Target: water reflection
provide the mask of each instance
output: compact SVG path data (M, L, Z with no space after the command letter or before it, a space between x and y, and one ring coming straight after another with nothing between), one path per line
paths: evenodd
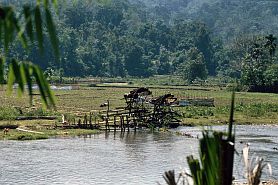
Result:
M193 138L188 138L169 133L151 133L144 131L134 133L108 132L100 134L71 138L61 138L38 141L19 142L13 141L0 141L0 184L107 184L105 185L114 184L156 184L157 181L163 182L162 175L164 171L174 169L178 171L182 168L186 167L186 156L192 154L197 155L198 150L197 148L198 140ZM277 173L278 161L276 160L278 156L278 151L273 150L273 147L277 146L278 131L277 127L270 128L266 127L243 127L237 126L237 132L238 136L236 146L239 153L243 144L239 143L247 142L251 143L251 150L260 155L266 156L268 161L272 163L274 173L274 177L278 177ZM235 158L236 165L235 174L238 178L242 177L242 165L241 156ZM177 130L187 132L193 135L200 135L200 128L188 128L182 127ZM223 127L216 127L216 129L223 129Z

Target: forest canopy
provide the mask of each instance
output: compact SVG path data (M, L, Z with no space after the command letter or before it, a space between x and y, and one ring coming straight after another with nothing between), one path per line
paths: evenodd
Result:
M43 56L37 55L38 46L33 47L30 51L22 50L20 45L14 44L11 54L14 57L19 57L29 61L33 61L47 71L66 76L88 76L121 77L131 76L140 77L146 77L154 75L181 75L190 83L196 79L204 80L209 76L218 76L228 78L238 78L245 84L250 84L246 79L246 63L254 45L266 42L265 37L271 34L276 38L278 27L278 2L266 1L240 1L212 0L201 1L197 0L128 0L70 0L66 1L59 1L58 15L54 17L56 24L59 41L60 57L59 61L56 60L49 40L44 39L45 50ZM271 67L267 67L264 77L268 84L277 82L271 78L277 67L276 52L270 57L265 57ZM12 4L20 7L29 1L10 0L1 2L4 4ZM273 44L277 43L274 38ZM29 0L30 4L34 1Z

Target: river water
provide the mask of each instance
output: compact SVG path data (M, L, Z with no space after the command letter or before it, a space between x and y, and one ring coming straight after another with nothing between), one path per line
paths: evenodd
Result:
M151 133L142 131L134 133L133 132L122 134L118 132L103 133L89 136L75 137L54 138L45 140L29 141L0 141L0 185L19 184L37 185L60 184L71 184L75 185L92 184L119 185L123 184L134 185L140 185L157 184L157 182L164 184L162 176L164 171L175 169L176 173L182 170L188 170L186 162L186 156L193 154L198 156L198 140L195 138L189 138L171 133ZM235 158L235 167L234 174L238 180L243 178L243 164L241 156L241 150L245 143L249 142L253 156L259 155L265 157L267 162L271 163L273 170L273 178L278 178L278 151L274 149L278 147L278 126L237 126L236 131L236 148L239 154ZM179 127L177 131L189 133L194 136L200 135L200 128L194 127ZM220 126L213 129L222 130L227 127Z

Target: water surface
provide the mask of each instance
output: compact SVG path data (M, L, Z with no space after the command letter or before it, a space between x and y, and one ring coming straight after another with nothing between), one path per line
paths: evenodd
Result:
M0 184L74 184L78 185L85 184L130 184L130 185L163 183L162 175L164 171L175 169L176 171L187 170L186 156L193 154L198 156L198 140L195 138L188 138L170 133L166 133L132 132L123 134L110 132L90 136L70 138L71 137L34 141L0 141ZM275 178L278 178L278 151L272 148L278 147L277 139L278 137L278 127L260 126L237 126L237 139L236 148L239 153L246 142L250 143L251 149L257 155L264 156L272 165ZM235 159L235 176L239 179L243 178L242 173L242 161L240 153ZM178 127L178 131L189 133L195 136L200 135L200 128ZM214 127L221 130L227 127Z

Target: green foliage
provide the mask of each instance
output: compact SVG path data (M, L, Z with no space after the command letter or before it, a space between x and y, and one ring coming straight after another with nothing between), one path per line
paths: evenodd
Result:
M55 115L55 113L51 111L48 111L44 109L40 108L36 109L34 109L30 110L23 114L25 116L51 116Z
M277 45L273 42L277 39L272 35L270 35L261 40L256 41L250 49L250 50L246 55L242 62L242 69L241 82L242 84L247 86L253 91L263 91L263 87L275 86L276 80L276 70L275 66L276 66L274 63L276 58L274 57L276 46Z
M239 104L235 106L235 111L240 114L246 117L252 117L256 118L263 117L267 117L273 113L274 113L278 112L278 107L276 104L268 103L258 103L254 102L256 103L245 103ZM215 115L218 114L227 114L229 111L229 106L220 106L216 108L215 108L213 112Z
M213 116L214 114L214 109L216 108L208 107L202 107L188 106L184 108L182 113L184 118L193 118L206 117Z
M266 68L261 65L253 71L248 68L249 64L255 65L256 61L252 59L253 43L258 43L264 47L264 54L259 63L267 62L265 55L271 55L275 61L275 35L270 35L258 42L259 34L273 33L277 34L277 24L266 24L275 17L277 4L269 1L263 4L257 1L237 2L228 2L223 0L203 1L196 0L184 1L180 0L168 1L162 0L160 4L155 0L149 1L143 0L139 1L109 0L74 0L64 1L58 5L53 1L42 1L33 6L23 6L23 1L14 0L15 8L20 15L14 14L18 20L19 30L14 26L16 37L3 39L4 48L10 48L9 56L35 62L44 70L51 68L57 71L63 68L64 76L133 77L147 77L155 75L164 75L183 74L185 79L191 82L196 79L201 81L209 76L218 76L222 78L242 78L242 83L249 84L251 80L258 84L276 84L274 66L270 65ZM194 47L198 52L195 58L187 55ZM14 42L8 46L4 44L16 39L21 41L21 45ZM55 16L51 16L54 8L60 12ZM38 55L36 50L40 50L46 55ZM62 56L59 62L54 62L58 56ZM0 82L3 78L3 73L0 69ZM22 46L29 47L29 50L22 50ZM52 23L57 22L57 29ZM267 11L257 11L262 8ZM0 30L4 30L4 23ZM262 75L265 80L260 80ZM228 19L222 17L234 17ZM265 72L263 74L257 70ZM6 32L2 31L2 35Z
M181 68L183 68L179 70L182 71L184 79L186 79L190 85L194 80L195 80L199 78L203 80L205 80L207 77L208 72L207 71L206 66L204 62L204 58L202 54L199 52L197 48L190 48L188 52L186 54L186 61L185 61L181 64Z
M268 66L268 67L264 73L265 81L266 85L271 86L277 86L278 84L278 64L274 64L270 66Z
M43 134L37 134L23 133L25 134L20 134L10 138L8 139L15 140L23 141L28 140L35 140L44 139L48 139L48 136Z
M48 48L52 45L56 51L55 40L51 40L53 34L54 36L55 29L51 29L51 19L43 18L46 26L44 30L43 24L37 20L33 22L37 29L35 29L39 49L44 43L44 51L48 55L38 56L35 48L30 53L22 52L18 46L14 46L15 49L13 54L17 56L24 56L26 60L36 61L43 69L51 68L57 70L63 68L66 76L92 76L119 77L131 76L146 77L158 74L166 74L171 75L175 73L177 69L177 64L180 57L179 54L185 52L191 47L196 47L204 57L204 62L210 74L214 73L215 68L212 60L213 56L213 47L212 36L205 25L197 22L177 22L168 25L166 21L153 21L144 16L145 12L142 8L133 6L131 3L122 0L118 1L113 0L108 3L104 3L86 0L84 1L75 1L71 0L66 3L61 3L59 7L59 15L52 18L60 25L56 29L59 38L59 47L62 57L60 63L54 63L54 57ZM49 27L53 32L49 32L50 36L50 40L45 39L45 30ZM47 10L46 13L37 13L37 18L48 15Z
M42 108L34 109L19 109L15 107L11 107L7 106L8 107L0 107L0 120L15 120L17 117L22 116L52 116L58 114L52 111L46 110Z
M270 113L273 113L278 112L278 106L274 104L268 104L258 103L254 103L256 104L251 104L240 107L241 110L243 111L244 115L252 117L256 117L267 116L269 112ZM239 109L238 107L237 109Z
M213 185L228 184L232 184L233 165L234 145L235 140L232 128L233 128L234 106L235 94L233 91L230 111L229 128L228 133L225 133L213 131L203 131L203 136L199 141L199 153L200 155L199 160L194 158L192 155L187 157L187 159L193 180L195 185Z
M15 120L16 117L20 115L19 111L17 109L10 107L0 107L0 120Z
M132 0L132 2L138 6L146 6L144 7L152 18L153 19L162 19L170 22L177 19L180 20L198 20L203 22L208 25L210 30L213 30L214 34L219 36L227 43L228 43L238 36L243 35L257 33L267 34L268 33L273 33L277 34L278 26L276 21L277 15L277 8L278 6L277 1L251 1L253 0L240 1L212 0L206 0L202 1L198 0L186 0L188 1L180 0L140 0Z
M200 141L200 162L198 159L194 159L193 156L188 156L187 159L193 180L195 185L216 185L220 184L220 160L219 156L220 151L221 139L217 133L213 133L208 131L204 131L203 133L203 137Z
M17 40L21 41L21 46L25 49L29 49L29 44L35 44L35 40L39 43L39 47L42 52L43 50L43 29L42 25L44 22L42 19L42 15L45 15L45 20L50 38L54 51L57 60L59 56L58 44L58 40L56 35L55 28L50 11L52 5L57 7L57 1L53 0L50 2L47 0L42 1L38 0L36 2L36 6L28 5L23 6L23 10L16 9L12 6L0 6L0 46L4 45L5 55L0 54L0 82L3 83L4 81L4 71L5 63L9 62L8 82L8 86L10 93L14 83L18 83L18 88L19 96L25 89L24 85L27 84L28 86L29 94L32 99L32 86L33 82L32 78L34 78L39 87L39 89L44 104L49 107L55 104L52 92L51 92L48 84L40 68L34 64L25 62L20 62L13 58L9 59L10 48L15 42ZM36 40L34 38L34 31L37 35ZM43 8L44 12L42 13Z

